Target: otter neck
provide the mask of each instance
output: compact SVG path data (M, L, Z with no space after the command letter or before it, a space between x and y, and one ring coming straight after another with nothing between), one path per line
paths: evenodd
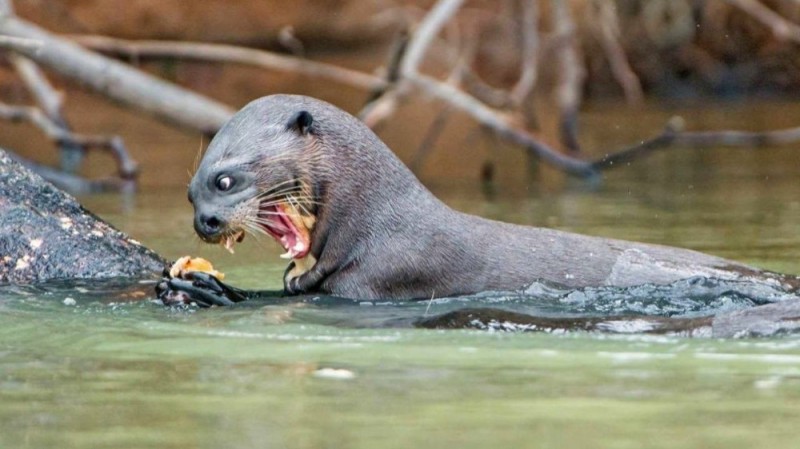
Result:
M336 235L354 236L359 240L366 240L378 234L397 231L397 224L415 220L421 216L435 214L450 209L433 195L383 142L370 132L367 139L362 138L358 145L352 145L348 138L324 136L327 146L341 149L326 153L319 158L315 171L319 184L320 204L318 218L313 237L312 252L318 259L323 257L327 246L340 244Z

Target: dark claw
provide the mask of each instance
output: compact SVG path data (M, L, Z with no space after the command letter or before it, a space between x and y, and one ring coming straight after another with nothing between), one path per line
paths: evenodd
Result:
M299 286L298 278L297 277L292 279L286 284L285 289L286 293L289 295L296 295L301 293Z
M243 291L228 286L209 274L201 272L190 272L183 275L187 278L169 278L168 273L164 280L156 285L156 293L163 303L168 306L196 304L201 307L222 306L228 306L247 299Z

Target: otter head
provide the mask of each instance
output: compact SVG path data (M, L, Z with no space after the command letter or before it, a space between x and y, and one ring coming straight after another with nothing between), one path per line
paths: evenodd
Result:
M221 243L232 252L233 244L242 240L246 232L271 236L287 251L281 257L299 260L306 258L311 248L311 234L315 223L316 203L312 195L313 189L308 172L308 160L313 157L314 133L312 114L302 109L276 108L268 97L254 101L237 113L220 131L211 142L189 186L188 198L194 207L194 228L201 239L209 243Z

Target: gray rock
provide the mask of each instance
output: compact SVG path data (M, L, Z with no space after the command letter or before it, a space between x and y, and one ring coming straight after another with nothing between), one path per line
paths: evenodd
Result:
M712 336L722 338L763 337L799 333L800 329L800 299L791 299L780 302L718 315L712 321Z
M77 200L36 175L15 161L4 151L0 149L0 283L28 284L57 279L94 279L115 277L148 278L157 276L163 268L164 260L156 253L148 249L82 207Z

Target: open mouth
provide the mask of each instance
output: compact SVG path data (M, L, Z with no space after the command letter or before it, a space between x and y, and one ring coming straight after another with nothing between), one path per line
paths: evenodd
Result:
M261 204L258 212L259 226L276 240L287 251L279 257L287 259L302 259L310 252L310 229L313 218L300 213L295 206L287 202L274 203L270 202Z

